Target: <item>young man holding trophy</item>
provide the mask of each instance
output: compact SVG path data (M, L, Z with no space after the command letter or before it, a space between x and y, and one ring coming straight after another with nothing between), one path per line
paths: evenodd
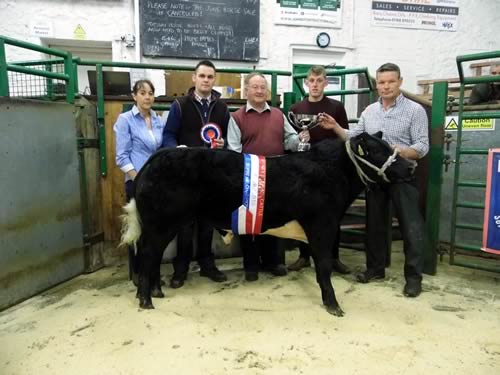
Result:
M311 123L317 123L321 121L321 114L326 113L333 117L342 128L348 129L348 118L343 104L339 101L329 98L324 95L324 91L328 84L325 67L321 66L313 66L309 69L305 83L309 90L309 96L304 100L293 105L290 109L291 113L289 117L297 123L311 126L309 130L310 139L310 143L313 144L327 138L333 138L337 137L336 133L318 126L312 126ZM309 267L311 254L309 245L302 243L299 245L300 253L299 258L287 268L291 271L297 271L305 267ZM339 260L339 236L332 250L333 256L333 270L345 275L351 271Z

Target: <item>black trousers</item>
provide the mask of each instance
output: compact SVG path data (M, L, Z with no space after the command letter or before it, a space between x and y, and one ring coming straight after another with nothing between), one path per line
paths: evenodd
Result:
M189 264L193 257L193 242L195 230L195 224L197 228L197 237L196 235L197 244L196 259L200 267L204 269L210 269L215 267L214 255L212 251L212 245L213 227L205 221L199 218L198 220L182 227L177 234L177 254L173 261L174 274L179 275L186 275L189 269Z
M391 184L384 187L372 186L367 190L366 199L367 230L366 243L366 262L367 268L380 271L385 268L389 251L391 238L388 234L391 229L391 210L390 202L392 201L404 243L404 252L405 256L404 271L405 278L421 280L424 260L423 252L428 244L428 239L425 231L423 219L419 209L419 194L414 180L407 182Z
M262 235L239 235L240 245L243 255L243 262L245 271L256 272L263 266L265 268L273 268L280 264L285 264L285 257L284 248L280 240L274 236Z
M309 260L311 256L311 250L310 245L302 242L301 241L299 245L300 257L304 259ZM333 259L339 260L339 256L340 236L340 224L337 230L337 236L335 240L335 242L332 248L332 253Z

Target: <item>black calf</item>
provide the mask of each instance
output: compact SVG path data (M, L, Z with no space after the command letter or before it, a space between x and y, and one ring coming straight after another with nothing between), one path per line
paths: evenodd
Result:
M387 143L376 137L363 133L345 144L339 140L326 140L314 146L311 151L267 158L267 176L263 225L262 231L281 226L296 219L304 230L311 248L316 267L316 278L321 290L323 303L329 313L342 317L343 313L336 299L331 281L332 263L331 249L337 235L338 224L349 206L362 190L366 181L385 183L407 178L412 171L408 162L396 155ZM231 151L187 148L161 150L152 156L135 179L135 198L126 208L127 214L123 243L135 242L140 237L140 270L138 294L141 308L153 308L151 296L162 296L159 275L159 266L164 248L174 237L180 226L200 216L218 228L230 228L231 213L241 205L242 193L243 155Z

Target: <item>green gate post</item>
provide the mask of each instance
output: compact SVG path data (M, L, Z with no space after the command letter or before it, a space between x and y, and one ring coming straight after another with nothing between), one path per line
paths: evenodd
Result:
M284 93L283 104L283 111L285 115L287 115L291 106L296 103L296 94L293 92L286 92Z
M68 79L66 83L66 101L71 104L75 103L74 102L75 96L74 83L75 77L73 69L72 57L71 53L68 52L66 57L64 57L64 71L67 76L68 74Z
M273 72L271 75L271 103L272 107L276 107L277 105L277 74Z
M431 126L429 160L426 209L425 225L429 239L429 247L424 250L424 273L432 275L436 275L437 261L437 251L439 240L441 187L442 183L442 168L444 156L443 150L444 132L444 125L446 116L446 112L448 87L448 82L436 82L433 87Z
M74 82L74 88L75 96L79 97L79 92L78 85L79 87L78 76L78 66L76 62L73 62L73 66Z
M96 75L97 97L97 116L99 136L99 143L100 165L101 176L107 176L106 144L105 122L104 115L104 104L103 81L103 77L102 64L96 64Z
M54 94L53 78L46 78L47 91L47 95L48 99L53 100L55 95ZM46 63L45 64L45 70L47 71L52 72L52 64L48 62Z
M5 48L5 44L4 40L0 37L0 96L9 96L9 88L8 79L7 66Z

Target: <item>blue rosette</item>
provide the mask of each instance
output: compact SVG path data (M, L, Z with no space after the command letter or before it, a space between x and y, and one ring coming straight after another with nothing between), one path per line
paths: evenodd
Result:
M202 127L200 133L201 138L204 142L208 144L212 144L212 140L216 139L220 139L222 134L221 128L217 124L213 123L208 123Z

